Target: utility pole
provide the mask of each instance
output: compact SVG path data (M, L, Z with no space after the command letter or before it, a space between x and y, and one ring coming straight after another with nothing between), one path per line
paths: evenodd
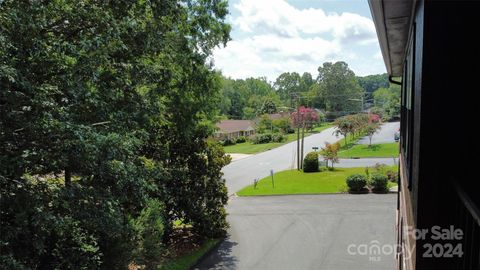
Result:
M299 122L300 113L300 109L298 99L298 95L297 97L296 95L297 116L296 114L297 120L296 118L297 122L297 170L299 170L301 169L301 165L300 148L300 126L298 122Z
M298 122L300 114L299 102L299 98L297 93L291 93L291 97L292 105L291 105L294 109L295 107L297 108L296 117L294 119L297 125L296 129L297 137L297 170L300 170L301 166L300 155L300 126Z
M303 165L304 151L304 138L305 124L305 120L303 116L302 117L302 131L301 148L300 164L300 168L303 169Z

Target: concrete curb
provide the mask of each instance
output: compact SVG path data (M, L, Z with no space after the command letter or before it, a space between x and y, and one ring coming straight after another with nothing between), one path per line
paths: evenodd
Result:
M240 198L259 197L270 197L289 196L309 196L336 195L362 195L371 194L378 195L393 194L398 192L388 191L390 192L382 193L375 193L371 192L365 193L361 193L355 194L346 192L330 193L312 193L292 194L279 194L261 195L257 195L239 196L234 196Z

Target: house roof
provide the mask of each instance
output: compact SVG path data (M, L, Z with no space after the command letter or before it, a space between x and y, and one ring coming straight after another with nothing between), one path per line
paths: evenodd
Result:
M229 133L241 131L253 130L254 128L254 122L250 120L223 120L218 123L215 125L219 128L220 132L227 133Z
M369 0L369 3L373 19L376 29L382 53L389 76L402 76L403 65L411 22L412 14L415 0L406 0L402 1L392 0Z

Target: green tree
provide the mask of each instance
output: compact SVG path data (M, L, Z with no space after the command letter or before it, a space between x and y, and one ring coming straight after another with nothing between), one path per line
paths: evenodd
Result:
M361 76L357 77L359 84L364 90L366 94L366 95L367 100L372 98L372 93L376 90L380 88L388 88L390 84L388 78L388 74L385 73L383 74L370 75L361 77Z
M328 163L330 160L331 166L331 168L334 168L334 163L337 163L339 160L338 156L338 152L340 148L340 144L338 142L333 144L326 142L324 148L323 146L320 152L326 162L326 166L328 169Z
M207 237L223 235L227 226L225 216L226 190L220 169L229 161L218 146L205 140L213 133L213 121L218 111L220 78L208 63L212 49L229 41L230 26L224 22L228 10L226 1L188 0L116 1L10 1L0 3L0 122L1 254L2 258L0 268L10 269L5 263L31 268L124 269L131 260L135 244L135 231L126 219L138 216L149 198L161 200L165 205L167 236L171 221L179 217L190 221L196 231Z
M369 138L369 147L371 146L372 142L372 138L374 134L378 132L380 128L380 124L378 123L370 123L364 128L365 132Z
M399 85L393 85L389 88L380 88L373 92L374 104L374 110L378 110L382 113L382 117L387 120L399 118L400 114L400 101L401 93Z
M319 84L319 92L325 100L326 110L343 114L351 112L360 111L362 103L356 100L361 100L364 96L364 90L359 85L354 73L345 62L334 62L336 63L327 62L318 68L319 75L318 73L317 81Z
M345 146L347 143L347 138L348 134L353 133L354 129L354 123L353 123L351 118L345 116L343 117L337 118L334 123L334 124L336 127L335 133L344 136Z
M284 103L289 104L291 99L291 94L300 91L301 81L301 76L296 72L286 72L279 75L274 84L274 86L280 98Z

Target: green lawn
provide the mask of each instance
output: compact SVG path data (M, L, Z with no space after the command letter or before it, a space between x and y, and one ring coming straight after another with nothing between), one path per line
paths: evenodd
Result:
M399 154L399 148L398 143L388 143L384 144L374 144L369 147L368 145L358 144L354 145L347 149L341 150L338 152L339 158L363 158L386 157L397 157Z
M186 270L191 268L198 260L218 243L221 239L208 239L200 246L198 250L195 251L175 259L167 262L158 269L162 270Z
M311 130L311 133L320 133L322 131L331 127L333 127L333 124L331 123L322 123L321 125L316 127Z
M286 142L279 143L253 144L250 142L241 143L224 147L225 152L228 153L254 154L272 149L283 145L290 142L297 140L297 134L295 133L285 135L287 138ZM305 132L305 137L313 134L318 133L333 126L329 123L325 123L318 127L316 127L310 132Z
M347 176L356 173L365 174L365 168L335 168L335 171L326 171L314 173L305 173L295 170L282 171L274 174L275 189L272 186L271 176L261 179L258 184L255 190L253 187L253 183L236 193L239 196L272 195L305 194L339 193L347 190L345 182ZM397 185L390 182L389 186Z

